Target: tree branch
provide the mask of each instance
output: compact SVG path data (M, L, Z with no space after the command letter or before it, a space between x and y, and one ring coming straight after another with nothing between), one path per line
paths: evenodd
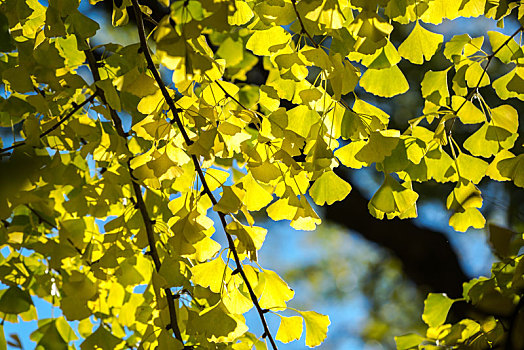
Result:
M152 222L147 211L147 208L143 199L140 185L131 177L131 183L136 199L136 204L143 220L150 250L150 254L153 260L157 272L160 270L161 264L156 245ZM183 344L183 340L178 325L176 311L174 303L173 293L169 288L165 288L166 298L167 303L170 316L170 327L173 331L175 338ZM122 126L122 122L116 111L109 106L106 100L103 92L100 88L96 87L96 93L107 107L109 109L111 117L118 135L124 139L127 148L127 133L125 133ZM97 64L92 50L84 50L86 57L95 82L100 81L100 77ZM130 174L133 172L128 162L128 170Z
M92 95L80 104L75 105L71 111L50 128L39 135L39 138L45 137L50 133L55 130L66 121L72 117L73 115L87 104L93 101L96 95ZM26 140L25 140L8 147L0 149L0 156L4 155L6 152L26 144Z
M148 46L144 27L142 14L138 0L131 0L135 14L142 53L144 54L148 67L157 83L178 127L187 145L194 143L190 139L186 131L174 102L162 80L158 71L155 66ZM265 318L264 313L258 302L258 299L244 271L237 251L232 236L227 232L226 228L227 224L224 213L218 212L219 217L228 242L229 248L233 255L237 270L240 274L249 292L251 300L257 311L263 326L264 332L264 336L268 338L274 350L278 350L276 344L270 331ZM205 179L204 174L197 158L194 154L191 157L200 180L204 188L203 192L209 197L213 205L217 204L217 200L212 193Z
M302 19L298 11L296 4L296 0L291 0L293 5L294 11L296 14L301 27L301 33L305 34L310 40L314 46L315 48L319 48L319 45L315 42L313 38L310 34L306 29Z
M455 117L453 120L447 135L451 136L453 128L454 127L458 112L463 108L467 101L471 100L479 88L483 78L487 74L487 70L493 59L499 51L503 48L520 32L524 29L522 25L498 48L494 52L488 56L487 55L488 59L486 65L483 70L478 82L474 88L472 88L465 99L456 111L454 111Z

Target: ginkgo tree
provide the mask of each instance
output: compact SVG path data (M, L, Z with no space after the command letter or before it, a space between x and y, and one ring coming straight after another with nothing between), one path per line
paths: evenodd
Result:
M321 221L312 203L323 207L351 196L351 185L337 174L338 167L373 167L383 174L383 183L368 203L369 212L378 219L416 218L418 195L412 183L433 181L455 185L447 198L451 226L458 231L485 226L479 182L486 177L524 187L524 156L518 143L519 114L506 100L524 99L522 25L509 36L494 30L483 36L455 35L449 41L426 25L462 17L486 17L497 21L502 28L509 15L524 23L524 4L502 0L272 0L210 0L158 1L168 13L158 21L152 18L150 8L137 0L113 1L112 26L133 26L133 45L95 41L100 24L79 10L79 0L0 0L0 70L3 96L0 100L0 127L13 129L13 137L0 140L3 172L14 174L8 185L2 184L0 202L1 276L0 315L5 322L38 320L38 328L30 337L41 348L79 348L201 349L273 349L304 336L309 348L323 343L330 323L328 316L287 306L295 292L276 272L266 269L256 256L269 232L255 223L255 212L263 212L273 220L288 220L296 230L314 230ZM508 343L514 338L501 319L463 320L454 325L444 323L453 302L481 303L488 295L499 293L519 314L524 263L518 253L523 236L495 226L490 232L503 261L493 267L493 278L474 280L464 287L464 300L453 300L442 294L429 294L422 317L429 327L426 336L412 334L396 338L399 349ZM403 130L389 128L389 115L359 94L360 89L386 99L412 90L419 90L425 102ZM439 52L448 60L447 69L426 71L420 86L410 86L399 64L404 60L420 66ZM40 319L32 299L41 298L60 308L63 316ZM262 85L242 83L259 61L268 74ZM253 308L258 316L263 334L251 333L243 315ZM500 102L489 106L478 89L492 86ZM400 44L390 41L393 30L406 26L410 32ZM505 75L495 76L489 70L495 59L507 67ZM279 329L270 329L266 318L280 318ZM458 129L470 134L463 143L454 137Z

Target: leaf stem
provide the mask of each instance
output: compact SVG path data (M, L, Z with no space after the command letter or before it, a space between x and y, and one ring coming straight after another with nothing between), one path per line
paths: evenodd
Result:
M189 137L181 120L174 102L161 78L159 73L154 63L147 43L143 21L142 12L138 0L131 0L135 14L142 53L144 54L148 67L157 83L179 129L187 145L191 145L193 142ZM240 274L248 290L251 299L258 313L262 323L264 331L264 336L268 338L274 350L278 349L275 341L272 336L265 318L264 313L258 302L258 299L244 271L232 237L226 230L227 223L224 213L218 212L219 217L228 242L229 248L233 255L235 261L236 267ZM201 167L196 155L191 155L192 160L203 187L203 191L210 199L213 205L218 203L208 185Z

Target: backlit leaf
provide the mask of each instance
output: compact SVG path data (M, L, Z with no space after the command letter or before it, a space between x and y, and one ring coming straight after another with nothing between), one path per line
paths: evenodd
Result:
M424 302L424 311L422 317L425 323L432 327L436 327L443 324L446 320L449 310L455 301L449 298L445 294L430 293Z
M421 26L419 22L417 21L412 31L399 47L399 54L403 57L415 64L421 64L425 61L429 61L443 41L443 35L431 32Z

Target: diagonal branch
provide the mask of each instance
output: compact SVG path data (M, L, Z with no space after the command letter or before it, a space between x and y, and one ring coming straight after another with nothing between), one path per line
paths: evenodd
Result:
M310 40L314 46L315 48L319 48L319 45L315 42L313 38L310 34L306 29L301 16L298 11L297 6L296 0L291 0L292 2L293 7L296 14L301 27L301 34L305 34Z
M39 136L40 139L46 136L50 133L55 130L66 121L72 117L75 113L81 109L87 104L91 102L95 99L95 95L92 95L80 104L75 104L72 110L68 113L49 129L43 132ZM26 140L15 144L9 147L4 148L0 150L0 156L5 154L5 152L9 151L16 148L26 144Z
M488 57L487 63L483 70L481 75L475 87L470 91L465 99L456 111L453 112L457 115L459 111L463 108L467 101L471 100L479 88L483 78L486 74L489 67L493 59L499 52L502 49L519 33L524 30L524 26L520 26L505 42L491 54ZM455 116L448 132L448 135L451 136L454 125L457 118Z
M154 63L148 46L144 27L142 14L138 0L131 0L134 10L137 23L138 31L142 53L144 54L148 67L157 83L179 129L187 145L191 145L193 142L189 137L186 131L174 102L162 80L158 71ZM263 326L264 332L263 336L268 338L274 350L278 349L270 331L264 315L266 311L261 308L258 302L258 299L244 271L232 237L226 230L227 222L224 213L218 212L219 217L225 233L228 242L229 248L233 255L236 266L236 270L241 276L249 292L250 297L257 311ZM205 179L204 174L197 158L194 154L191 157L200 180L203 186L203 191L210 199L213 205L218 202L212 193Z
M131 177L131 182L136 199L136 204L143 220L150 250L150 254L153 260L157 272L160 270L161 264L155 241L152 221L148 213L142 194L141 186ZM169 288L165 288L166 298L167 303L170 316L170 327L173 331L176 339L183 343L182 337L178 325L173 293ZM123 130L122 122L116 111L109 106L105 98L104 92L100 88L96 87L96 93L107 107L108 108L116 130L119 136L123 138L127 148L127 138L128 134ZM84 51L95 82L100 81L100 77L97 64L93 53L90 49ZM131 174L132 170L128 161L127 165L129 173Z

